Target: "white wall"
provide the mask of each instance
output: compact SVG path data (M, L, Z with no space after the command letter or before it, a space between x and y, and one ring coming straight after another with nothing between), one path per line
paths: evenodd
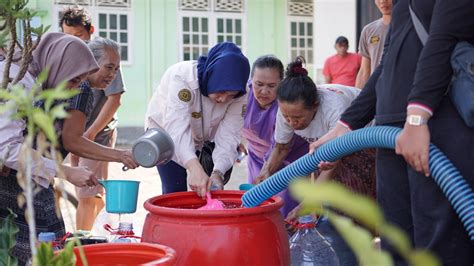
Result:
M335 54L334 43L337 37L342 35L348 38L349 42L349 51L354 52L357 50L356 35L356 0L314 0L314 44L315 54L314 52L315 71L314 75L318 84L325 83L321 73L324 62L326 58L334 54Z

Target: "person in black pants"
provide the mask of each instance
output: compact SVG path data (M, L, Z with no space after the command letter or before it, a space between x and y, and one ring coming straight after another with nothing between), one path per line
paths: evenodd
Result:
M382 63L371 76L359 96L341 117L338 125L326 135L310 146L312 150L331 139L364 126L375 117L377 125L388 125L404 128L397 140L396 150L379 149L377 153L377 197L387 220L399 226L408 233L415 247L433 251L440 259L443 265L473 265L474 261L473 245L459 219L447 199L431 177L428 165L428 146L430 141L440 148L459 170L471 187L474 187L474 129L467 127L450 100L445 94L452 75L450 56L456 44L462 41L474 42L474 1L470 0L449 1L445 0L394 0L391 25L386 41ZM413 10L430 34L424 48L412 23L409 11L410 1ZM396 257L397 266L406 263ZM382 239L382 247L387 248L386 244Z

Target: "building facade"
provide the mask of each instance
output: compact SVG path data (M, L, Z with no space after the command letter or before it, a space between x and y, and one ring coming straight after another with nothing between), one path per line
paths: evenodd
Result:
M357 12L356 0L30 0L31 7L41 10L39 22L51 26L51 31L59 31L58 23L61 10L68 6L77 4L86 8L91 12L96 35L113 39L120 43L122 51L122 69L127 89L119 113L120 127L142 127L146 108L153 90L157 86L164 71L173 64L182 60L193 60L206 53L214 44L224 41L231 41L240 46L252 63L259 55L274 54L286 63L298 55L302 55L306 58L308 68L319 83L319 74L325 59L334 53L333 43L337 36L343 35L349 38L352 52L356 50Z

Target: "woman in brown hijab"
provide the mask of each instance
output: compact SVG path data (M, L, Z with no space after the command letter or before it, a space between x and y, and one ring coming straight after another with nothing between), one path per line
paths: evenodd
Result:
M77 88L82 81L90 74L98 71L98 65L86 44L78 38L60 33L47 33L40 42L33 54L33 60L24 78L19 82L26 90L30 90L41 71L49 68L49 75L42 85L43 89L53 88L65 80L67 88ZM17 243L12 252L19 260L20 265L25 264L31 256L30 251L29 232L25 217L25 208L18 205L17 196L23 192L17 181L16 172L20 167L18 163L21 146L24 140L23 133L25 126L25 120L11 120L11 113L0 114L0 158L4 167L0 174L0 220L5 218L9 213L9 208L18 216L14 221L20 230L16 237ZM36 234L43 232L54 232L57 238L63 237L65 231L64 224L62 218L57 216L55 209L54 191L51 185L52 178L56 175L56 169L53 161L43 157L35 156L35 160L31 163L35 182L39 192L34 195L34 205L36 228ZM77 186L96 185L97 180L90 171L84 168L63 166L62 169L65 173L67 180ZM10 77L15 77L19 70L18 66L12 65L10 72ZM106 152L114 154L127 154L128 151L111 150ZM0 60L0 72L2 73L6 63ZM60 133L66 122L60 121L58 131ZM136 164L128 163L133 169ZM108 159L100 156L100 150L98 158ZM74 119L70 117L64 121ZM97 146L90 149L97 150ZM68 151L76 153L73 149Z

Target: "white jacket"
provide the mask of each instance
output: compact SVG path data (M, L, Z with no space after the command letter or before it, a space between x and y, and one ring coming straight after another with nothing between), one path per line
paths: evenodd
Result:
M175 154L172 160L184 167L189 160L196 158L196 150L200 150L204 141L214 141L216 145L213 154L214 170L218 170L224 173L231 168L237 156L237 147L240 141L240 136L243 125L243 120L247 99L247 94L224 104L217 104L207 97L201 95L197 75L197 61L185 61L171 66L164 74L148 105L145 124L145 129L149 128L162 127L170 134L175 146ZM204 118L204 137L202 133L202 118ZM201 107L201 98L204 111L202 116Z

